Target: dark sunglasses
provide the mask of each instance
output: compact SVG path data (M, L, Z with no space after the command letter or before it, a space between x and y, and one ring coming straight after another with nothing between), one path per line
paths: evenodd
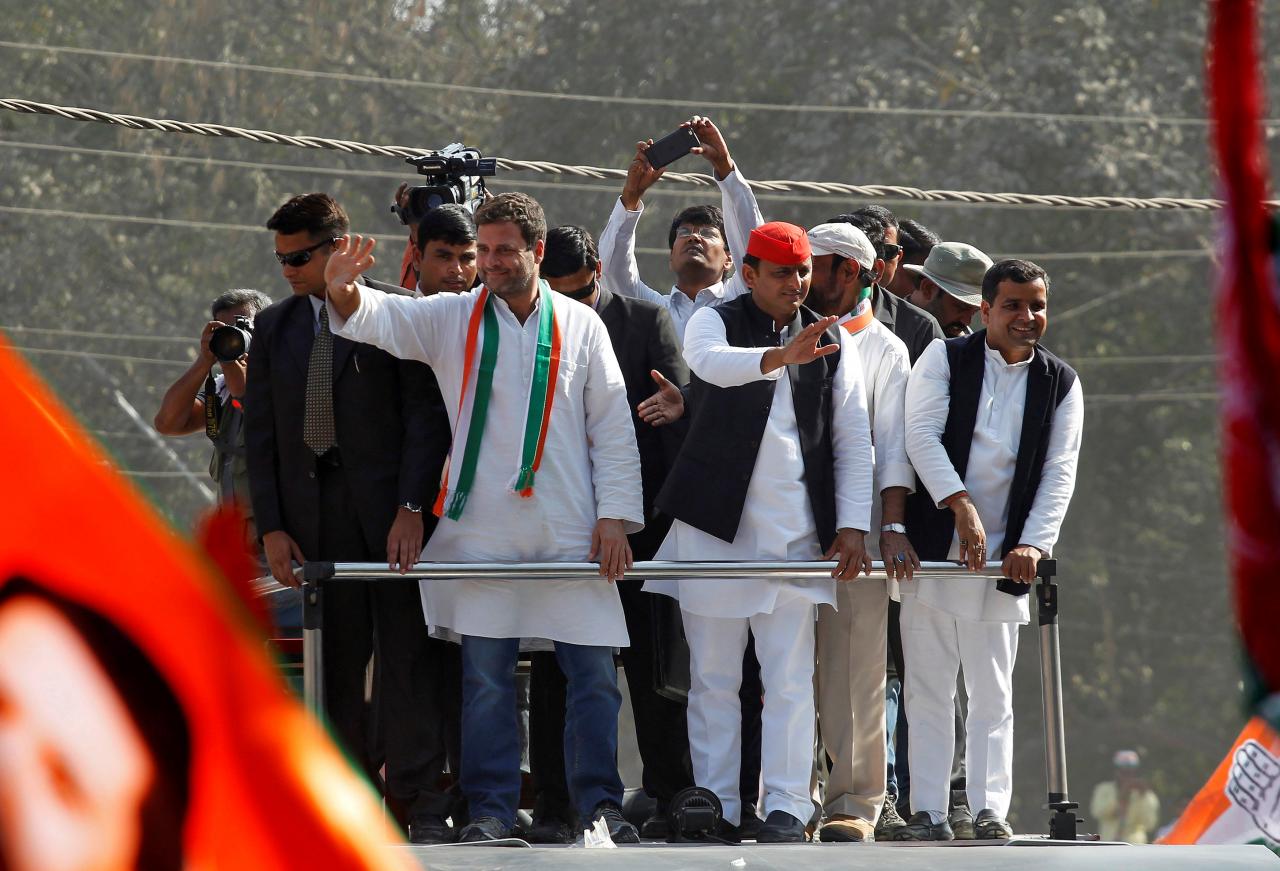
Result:
M314 251L324 246L338 242L339 238L331 238L317 243L307 248L283 254L279 252L273 252L280 265L296 268L306 265L311 259Z
M882 243L883 254L882 255L883 259L888 260L894 259L901 253L903 249L901 245L889 243Z

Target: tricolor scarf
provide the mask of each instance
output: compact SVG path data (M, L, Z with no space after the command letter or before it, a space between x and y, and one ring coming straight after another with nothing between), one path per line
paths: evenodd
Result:
M874 314L871 302L872 290L870 285L861 290L853 312L840 325L851 334L855 335L867 327L874 318Z
M433 509L437 516L458 520L464 511L475 476L491 397L498 352L500 331L492 293L483 287L476 298L467 331L462 386L453 444L445 469L444 481ZM549 285L543 279L539 281L538 336L533 365L521 453L517 470L510 483L510 488L524 498L532 497L535 475L541 462L556 390L561 348L561 333ZM453 449L462 445L461 464L455 469Z

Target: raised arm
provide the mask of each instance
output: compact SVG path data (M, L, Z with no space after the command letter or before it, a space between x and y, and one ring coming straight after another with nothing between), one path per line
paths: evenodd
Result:
M665 297L641 281L635 254L635 229L643 210L642 196L664 173L664 169L653 170L644 154L650 142L638 142L636 154L628 168L628 173L622 192L599 239L598 248L603 269L603 280L611 291L626 296L643 299L665 305Z
M693 150L708 161L721 192L727 247L735 264L740 265L746 252L750 231L764 223L755 195L746 179L737 168L722 133L710 119L700 116L696 116L688 122L702 144ZM743 281L739 270L725 282L725 301L749 291Z

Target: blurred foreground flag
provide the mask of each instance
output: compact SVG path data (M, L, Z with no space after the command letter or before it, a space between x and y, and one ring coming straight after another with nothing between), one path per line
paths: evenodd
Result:
M7 457L0 513L0 867L14 871L77 871L81 869L386 869L407 867L408 857L385 847L397 838L383 821L376 799L283 686L264 647L262 634L248 609L215 567L164 524L0 337L0 455Z
M1259 717L1247 724L1228 754L1170 831L1157 841L1164 844L1263 844L1280 851L1280 735Z
M1221 184L1226 203L1223 216L1224 252L1217 310L1222 389L1223 429L1223 477L1235 608L1247 665L1247 681L1256 711L1274 726L1280 725L1280 541L1280 316L1272 254L1272 224L1266 208L1267 174L1261 119L1265 104L1257 48L1256 8L1251 0L1215 0L1209 29L1208 88Z

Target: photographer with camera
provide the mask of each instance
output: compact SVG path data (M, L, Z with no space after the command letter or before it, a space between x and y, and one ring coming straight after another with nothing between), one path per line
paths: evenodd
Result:
M253 512L249 492L243 435L243 408L240 402L246 386L248 354L254 317L273 302L265 293L251 289L234 289L221 294L211 304L211 319L202 329L197 356L191 365L167 390L154 419L154 426L162 435L181 436L203 430L215 446L209 474L217 484L220 501L235 501L249 520L248 540L257 538L252 526ZM215 365L220 365L222 372L215 377L212 370Z

